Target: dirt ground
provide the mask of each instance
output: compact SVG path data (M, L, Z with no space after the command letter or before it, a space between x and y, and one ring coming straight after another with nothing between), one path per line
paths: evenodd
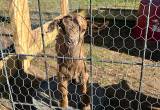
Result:
M129 36L130 31L127 30L127 27L120 30L119 29L117 30L115 26L111 20L107 27L98 33L94 33L94 40L92 48L93 48L93 74L94 82L97 82L104 86L119 83L119 81L123 80L127 80L131 87L135 89L136 90L138 90L140 74L141 70L141 65L134 65L134 63L136 63L140 64L142 60L141 57L142 57L143 49L143 44L140 42L134 40L133 37ZM156 82L158 85L158 79L156 79L156 76L159 76L159 68L157 67L145 67L144 70L144 79L143 77L144 86L143 91L145 91L150 94L155 91L157 96L159 92L160 87L156 86ZM156 49L155 45L152 45L152 53L148 52L146 54L147 58L146 56L145 64L148 65L158 64L159 58L157 55L160 52ZM52 77L52 73L54 76L56 72L56 60L54 59L48 59L47 63L48 61L49 72ZM44 58L33 59L33 65L35 65L41 69L44 70L43 59ZM54 42L46 48L46 53L51 55L55 55L56 57L56 53L54 47ZM89 36L86 36L85 42L86 56L89 56L89 50ZM116 25L118 27L119 24L123 24L123 21L116 21L120 23ZM134 23L130 23L129 25L130 27L134 25ZM126 62L131 64L127 65L122 63L126 63ZM104 59L104 62L100 62L101 60L103 61ZM119 62L121 64L119 64L115 62ZM88 66L88 72L89 70L89 64ZM120 31L120 36L119 33L119 32L116 31ZM108 33L109 30L109 35ZM136 46L134 45L137 44ZM109 62L111 63L106 63Z
M97 110L103 109L110 110L116 108L116 110L121 110L123 107L127 110L137 110L139 102L143 110L149 110L153 108L151 107L156 107L160 108L160 102L159 98L160 94L160 85L159 87L160 79L159 81L160 72L159 74L160 68L158 67L150 67L148 66L144 68L144 74L142 82L142 93L138 93L140 77L141 68L140 64L142 60L143 50L143 43L136 40L131 36L130 37L131 31L130 29L134 26L135 22L127 22L127 25L124 25L124 21L118 21L114 22L110 19L108 25L100 31L98 31L99 27L94 29L93 38L93 46L92 44L93 52L93 71L91 72L89 68L89 61L87 62L87 66L88 72L94 77L90 77L90 84L92 81L93 85L94 109ZM10 79L10 82L12 85L15 93L14 94L15 100L18 101L24 102L23 98L30 103L34 103L31 101L28 100L32 100L33 94L40 92L45 92L47 84L45 84L34 76L29 76L25 74L17 75ZM146 55L145 64L152 65L158 65L160 60L159 53L160 53L159 48L157 44L149 43ZM49 77L53 85L57 84L54 78L56 75L56 59L47 58L47 60ZM44 63L44 58L36 58L32 61L32 65L34 66L43 72L45 72ZM50 55L57 56L54 47L55 41L51 44L46 47L46 53ZM85 45L86 53L86 57L89 57L89 47L90 39L86 32ZM76 87L74 85L70 85L71 91L71 96L76 95L79 99L79 94L74 93ZM1 95L2 96L7 94L6 90L7 86L2 86L1 89L2 90ZM79 102L75 102L76 99L71 99L71 104L69 105L75 106ZM56 96L56 86L53 87L52 91L54 96ZM94 23L100 22L98 24L103 22L103 20L99 20ZM32 84L38 82L34 86ZM128 62L130 64L124 64ZM140 95L140 101L138 100Z
M117 21L116 27L114 24L113 26L113 21L109 21L108 26L99 32L96 31L96 27L93 36L94 37L92 46L93 50L93 70L91 73L89 67L89 61L87 64L88 72L94 77L90 77L90 82L94 83L93 90L95 93L94 97L98 102L95 102L95 109L99 109L104 106L106 110L112 109L111 106L115 107L124 102L123 107L130 108L136 110L138 106L139 101L139 94L140 96L140 102L143 110L147 110L154 109L151 107L159 107L159 99L160 87L159 85L160 81L158 77L160 69L159 67L150 67L148 66L144 67L142 83L142 89L141 94L138 92L139 88L141 68L141 64L143 52L143 42L134 40L130 35L130 27L134 26L134 22L130 22L127 26L122 27L124 21ZM150 49L151 51L147 51L146 54L145 65L154 65L159 64L159 56L158 58L160 52L157 45L149 43L148 46L148 50ZM51 77L56 76L56 59L47 59L48 66L48 70ZM32 64L35 65L43 71L45 71L43 60L42 58L38 58L33 60ZM89 51L90 44L89 46L90 38L86 34L85 42L86 56L90 57L89 56ZM52 55L56 55L54 48L54 42L46 48L48 54ZM106 101L111 101L108 108L105 104L99 107L97 103L110 103L109 102ZM105 100L101 101L98 101L103 99L105 96ZM135 65L136 62L139 65ZM101 22L100 20L96 22ZM97 96L100 97L101 98L97 98ZM129 63L131 64L124 64ZM102 93L103 95L99 94Z

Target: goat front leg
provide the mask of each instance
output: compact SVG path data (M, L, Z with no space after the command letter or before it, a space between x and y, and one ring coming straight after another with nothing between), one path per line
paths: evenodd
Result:
M68 80L64 78L64 79L59 77L58 91L59 90L60 91L62 98L60 101L60 107L65 108L63 109L67 109L68 105L68 88L67 90L68 84Z
M82 72L81 85L81 92L84 94L86 94L88 89L87 88L89 77L88 73L84 72L83 74Z
M82 77L81 82L82 83L81 86L81 92L83 93L82 98L83 103L82 101L83 104L83 110L91 110L90 105L90 99L88 95L87 96L88 90L88 88L87 88L89 77L88 73L84 72L86 73L82 73Z

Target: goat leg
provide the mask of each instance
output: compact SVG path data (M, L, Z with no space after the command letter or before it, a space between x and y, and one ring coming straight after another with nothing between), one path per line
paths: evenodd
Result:
M82 83L81 87L81 91L83 95L82 95L83 109L84 110L91 110L90 107L90 99L88 95L87 96L88 90L87 92L88 88L87 88L89 77L88 73L84 72L82 75L81 83Z
M62 96L62 99L60 101L60 106L65 109L67 109L68 105L68 92L67 88L68 84L68 80L67 79L59 78L58 90L59 90Z

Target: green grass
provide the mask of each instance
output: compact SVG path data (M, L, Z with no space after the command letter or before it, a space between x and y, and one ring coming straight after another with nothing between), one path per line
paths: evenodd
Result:
M93 9L94 8L107 7L112 8L110 7L115 8L113 7L118 8L118 7L125 8L138 8L139 2L139 0L92 0ZM41 2L41 7L42 11L60 11L60 4L59 0L40 0ZM89 0L69 0L69 3L70 9L75 10L73 9L81 8L85 8L87 9L89 5ZM38 9L38 5L37 0L29 0L30 11L31 10L36 10ZM4 0L0 0L0 10L7 9L9 9L8 1Z
M92 0L92 4L94 8L99 7L114 7L112 8L117 7L124 7L133 8L137 8L138 4L139 4L139 0ZM78 4L78 6L83 8L87 8L88 5L89 7L89 0L75 0L77 1L73 0L69 0L72 5L77 6Z

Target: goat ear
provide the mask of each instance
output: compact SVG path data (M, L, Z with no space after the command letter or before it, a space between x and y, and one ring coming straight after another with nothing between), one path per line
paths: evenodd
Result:
M67 27L71 22L72 20L72 16L70 15L68 15L64 17L61 23Z
M56 19L58 20L55 20L49 24L47 31L47 32L51 32L55 29L59 27L58 25L60 21L61 20Z
M82 32L86 31L87 27L87 22L85 18L79 15L76 15L73 20L79 25L81 32Z

